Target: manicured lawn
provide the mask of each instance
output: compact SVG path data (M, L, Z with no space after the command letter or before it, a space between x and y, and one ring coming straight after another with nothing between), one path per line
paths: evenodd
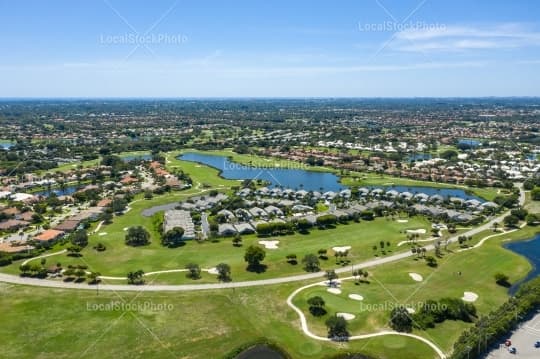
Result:
M304 336L300 330L298 317L285 303L286 298L298 284L216 291L164 293L125 293L58 290L0 284L0 306L5 309L0 334L2 338L2 357L17 359L36 358L46 359L71 358L201 358L220 358L237 347L263 337L267 338L288 351L294 359L323 358L340 353L359 351L381 359L404 358L435 358L434 353L429 347L413 339L390 336L341 344L316 341ZM124 301L131 304L129 309L126 305L115 310L106 310L105 306Z
M303 309L309 319L309 325L315 333L324 334L325 330L324 321L334 312L345 312L355 314L356 318L350 322L351 334L361 334L389 328L390 310L396 305L402 304L418 309L418 303L430 299L436 300L446 297L461 298L466 290L479 294L479 299L474 303L480 313L484 314L499 306L508 298L507 289L496 284L494 278L495 273L500 272L507 274L510 278L510 283L515 282L524 277L531 267L527 260L500 247L501 240L512 238L526 238L535 232L528 229L522 232L494 238L485 242L482 247L468 251L447 253L440 259L437 268L431 268L421 259L406 259L400 262L376 267L369 271L369 284L362 283L357 285L351 280L344 281L342 285L342 294L336 295L327 292L324 286L309 288L299 293L294 302L298 306ZM426 337L448 352L460 333L471 324L460 322L446 322L426 332L415 329L415 333ZM307 310L307 299L317 294L325 300L329 314L320 318L313 317ZM421 274L425 279L421 282L415 282L408 276L411 272ZM360 302L348 298L348 294L361 294L365 299Z
M335 246L352 246L348 257L353 263L373 258L377 255L383 255L380 249L374 251L372 247L384 241L387 255L409 250L407 245L396 247L398 243L406 238L404 230L424 228L429 233L430 223L422 217L410 218L408 223L400 223L382 218L337 226L336 228L323 230L314 229L308 234L298 234L266 238L260 238L254 235L243 236L243 247L233 247L231 238L223 238L217 243L209 242L187 241L186 245L178 248L167 248L162 246L152 224L152 219L139 214L142 208L146 208L149 201L141 200L132 204L133 209L126 214L116 218L112 224L102 226L99 232L107 235L92 234L87 248L82 251L83 258L73 258L63 254L50 259L53 263L60 262L65 266L69 264L87 264L90 270L96 271L106 276L125 276L128 271L141 269L146 272L184 268L189 262L197 263L203 268L210 268L222 262L227 263L232 267L233 280L261 279L303 273L302 264L292 265L286 262L286 254L297 254L299 263L305 254L316 254L320 248L328 250L329 260L321 260L322 269L335 268L336 264L331 248ZM258 245L258 240L280 240L279 249L267 249L264 262L268 267L265 273L257 273L247 272L243 257L246 247L253 244ZM124 245L125 229L133 225L142 225L152 233L152 243L147 246L134 248ZM157 275L155 280L162 282L169 280L173 283L192 282L182 273ZM91 248L99 242L103 243L108 248L103 252L97 252ZM20 263L15 263L3 269L15 273ZM215 277L206 275L200 281L216 282ZM390 242L389 250L385 242Z

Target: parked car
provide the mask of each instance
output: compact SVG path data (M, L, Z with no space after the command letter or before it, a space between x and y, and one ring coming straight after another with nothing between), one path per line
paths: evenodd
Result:
M540 348L540 341L536 341L534 345L536 349L537 348Z
M514 354L518 353L517 352L517 349L515 347L511 347L509 350L509 353Z

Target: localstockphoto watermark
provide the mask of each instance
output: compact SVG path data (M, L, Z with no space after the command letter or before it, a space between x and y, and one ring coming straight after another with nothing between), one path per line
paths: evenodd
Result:
M360 310L368 312L389 312L397 308L404 308L412 314L421 310L433 312L434 311L444 311L448 308L445 304L436 302L417 302L405 304L401 304L396 302L388 301L377 303L364 303L360 304Z
M174 305L169 303L158 303L151 301L132 302L112 301L107 302L95 303L87 302L86 305L86 310L100 312L98 311L108 312L110 311L125 312L129 311L134 312L156 312L171 311L174 309Z
M422 21L410 22L403 22L403 23L392 21L387 21L383 22L371 23L366 23L358 22L358 28L360 32L393 32L416 31L443 31L446 29L446 25L438 23L427 23Z
M109 35L103 34L99 35L99 43L103 45L137 45L141 46L156 45L181 45L188 42L188 36L184 34L169 34L163 33L153 34L143 34L128 33L124 34Z

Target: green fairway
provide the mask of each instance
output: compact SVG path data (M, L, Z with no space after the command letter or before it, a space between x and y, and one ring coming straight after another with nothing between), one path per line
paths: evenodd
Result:
M448 253L438 260L438 267L434 268L428 267L423 259L406 259L400 262L376 267L369 271L368 283L355 284L353 279L342 282L342 293L338 295L327 292L326 287L320 286L309 288L299 293L295 298L294 303L303 310L309 320L310 329L316 334L324 335L325 331L324 321L333 313L341 312L352 313L357 317L349 322L352 335L369 333L383 329L391 329L388 324L391 309L397 305L405 305L417 310L420 303L429 299L438 300L445 297L460 298L467 292L474 292L480 297L474 303L480 313L484 314L499 306L508 298L507 289L495 283L494 275L499 272L508 274L511 284L524 277L531 267L527 260L500 247L501 241L516 238L524 238L532 235L535 230L525 230L489 240L481 247L469 251ZM471 324L457 321L448 321L426 331L415 330L414 333L429 339L444 350L449 351L460 333ZM312 316L307 309L307 299L316 295L321 296L326 302L327 315L319 318ZM408 273L419 273L423 278L423 282L415 282ZM358 294L364 297L364 301L356 301L348 298L348 294Z
M54 359L63 358L193 358L220 358L235 348L263 337L274 342L288 352L294 359L313 358L323 358L340 353L360 351L383 359L402 358L406 359L423 358L434 358L436 354L426 345L413 339L390 336L339 344L314 341L301 333L297 316L285 303L286 298L296 285L287 285L229 290L182 293L125 293L58 290L0 284L0 306L5 309L0 334L2 338L2 357Z
M216 243L208 241L201 243L193 240L178 248L167 248L160 245L159 236L153 228L151 217L140 216L139 212L158 199L150 201L140 200L133 203L131 212L116 218L112 224L102 226L99 233L90 235L89 245L82 251L83 256L79 258L70 257L64 254L50 258L54 263L60 262L65 266L69 264L87 264L90 270L96 271L106 276L125 276L128 271L141 269L147 272L183 268L189 263L197 263L203 268L210 268L222 262L227 263L232 267L233 280L261 279L303 273L302 264L292 265L286 262L286 254L296 254L299 261L307 254L317 254L319 249L328 249L329 260L321 260L321 268L336 268L336 263L331 248L335 246L352 246L348 260L357 262L384 255L380 249L374 250L373 246L380 246L380 241L385 241L385 251L387 255L409 250L409 246L396 247L398 243L406 239L405 230L424 228L429 233L430 222L421 217L410 218L408 223L401 223L383 218L338 226L333 229L320 230L315 228L308 234L298 234L267 238L260 238L255 235L243 236L243 247L233 247L231 238L222 238ZM267 249L264 262L268 267L265 273L247 272L243 256L246 247L252 244L258 245L258 240L279 240L279 248L274 250ZM135 224L142 225L152 233L152 244L142 247L131 247L124 244L125 233L124 229ZM173 283L188 282L183 273L156 276L156 281L163 282L168 278ZM91 248L99 242L105 244L107 251L97 252ZM17 273L19 262L4 268L6 272ZM199 282L209 281L215 282L215 276L204 276Z

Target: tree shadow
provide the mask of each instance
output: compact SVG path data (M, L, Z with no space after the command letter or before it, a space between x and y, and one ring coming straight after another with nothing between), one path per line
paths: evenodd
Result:
M257 273L262 273L266 272L267 268L267 265L263 264L251 264L246 267L246 269L247 271Z

